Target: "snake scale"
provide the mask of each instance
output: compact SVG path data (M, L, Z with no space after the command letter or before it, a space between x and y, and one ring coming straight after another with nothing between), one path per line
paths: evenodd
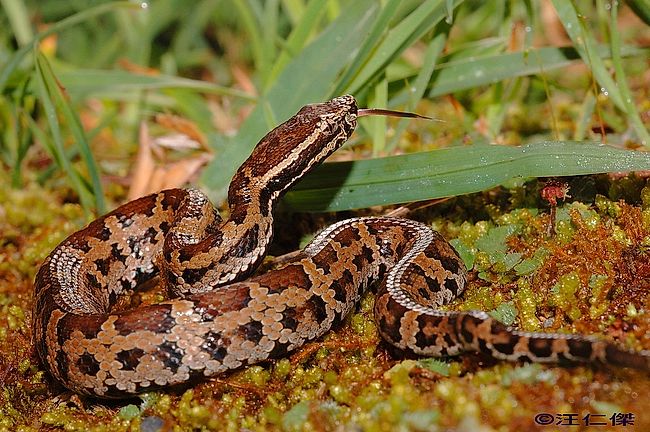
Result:
M264 137L233 177L228 194L230 218L223 222L204 194L194 189L170 189L126 203L67 238L46 258L36 276L33 327L35 345L41 361L57 380L74 392L105 398L118 398L186 382L266 360L280 358L309 341L318 338L347 316L370 283L379 282L374 311L380 335L398 348L425 356L449 356L468 351L483 351L501 360L546 362L597 362L650 370L649 352L631 352L599 339L577 335L521 332L507 327L481 311L457 312L441 311L437 308L460 295L466 284L466 269L455 251L440 234L423 224L402 218L364 217L341 221L320 232L293 260L276 270L250 277L264 256L273 234L272 211L281 194L350 138L359 115L386 114L380 110L358 110L353 96L345 95L325 103L309 105ZM111 313L117 298L158 274L171 300Z

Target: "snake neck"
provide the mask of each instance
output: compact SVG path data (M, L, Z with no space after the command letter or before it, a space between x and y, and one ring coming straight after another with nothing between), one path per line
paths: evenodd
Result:
M357 110L356 102L352 96L342 96L326 103L308 106L269 133L258 143L249 157L238 169L230 184L228 195L230 214L228 221L221 223L219 218L204 220L196 216L202 214L210 214L208 198L193 191L179 211L181 224L176 223L165 242L164 251L163 282L171 293L177 296L185 296L210 290L217 286L241 280L251 274L264 257L272 238L273 210L281 196L290 188L343 144L356 128ZM184 218L193 221L190 225L181 223Z

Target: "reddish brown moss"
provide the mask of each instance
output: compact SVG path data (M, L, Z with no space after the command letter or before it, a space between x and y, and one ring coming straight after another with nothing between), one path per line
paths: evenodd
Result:
M29 324L33 275L38 263L72 226L68 223L69 215L53 206L45 210L49 215L43 227L15 222L1 226L4 231L13 233L7 246L0 251L0 263L12 263L0 268L0 328L7 329L0 343L0 430L39 428L54 429L65 424L71 430L138 430L142 423L154 419L169 427L238 430L243 427L253 430L327 430L340 426L375 430L451 428L477 429L482 424L513 430L526 430L534 427L534 416L541 412L591 413L611 415L610 408L635 414L638 429L650 428L650 419L644 413L644 392L650 383L646 375L628 370L581 367L567 369L537 365L513 365L470 354L451 361L448 377L385 346L379 338L372 322L372 294L366 296L359 311L321 341L304 347L288 359L231 373L191 387L143 396L142 404L138 399L108 404L72 397L48 383L33 354ZM547 251L531 274L518 276L516 268L487 267L486 274L507 283L498 283L479 278L473 272L467 294L454 307L494 308L511 300L518 313L515 325L535 325L563 331L603 334L637 349L650 347L649 297L650 269L646 254L649 232L643 221L648 219L639 207L609 202L596 213L578 204L569 206L565 226L555 238L546 238L547 216L537 216L525 210L508 213L493 211L495 219L503 226L518 224L521 230L508 238L505 253L520 253L522 260L533 257L541 247ZM553 290L567 274L575 274L579 284L571 303L579 309L581 315L573 321L563 305L552 306ZM492 228L489 222L456 224L438 223L446 233L457 233L470 247ZM590 315L596 301L607 305L596 317ZM156 301L158 293L144 295L144 301Z

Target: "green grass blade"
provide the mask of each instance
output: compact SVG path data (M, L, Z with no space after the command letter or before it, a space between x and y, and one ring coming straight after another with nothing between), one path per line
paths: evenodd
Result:
M626 3L642 21L646 24L650 26L650 2L647 0L627 0Z
M620 35L617 27L618 3L614 2L611 6L611 18L610 25L612 56L612 61L615 71L616 81L626 113L632 126L638 135L642 143L646 148L650 146L650 136L641 119L635 104L633 102L633 97L627 82L625 71L622 64Z
M262 30L262 38L263 62L260 66L257 72L263 84L264 93L273 83L269 78L273 68L273 61L277 56L277 43L282 39L278 33L278 19L279 7L278 0L265 0L263 17L260 23Z
M572 1L562 0L551 0L566 31L583 60L586 65L590 67L594 76L602 89L620 109L625 110L623 99L614 81L610 75L601 57L597 51L597 42L585 25L578 17L578 12Z
M205 60L203 60L204 51L202 47L197 47L197 41L201 41L203 33L210 24L211 20L217 12L220 4L220 0L203 0L199 2L195 2L189 15L182 20L178 25L178 34L173 41L173 48L172 53L169 57L175 64L176 68L183 68L185 65L190 66L205 64ZM198 54L202 60L194 60ZM164 67L161 65L161 70L167 72Z
M417 102L421 100L426 91L435 67L447 39L447 35L443 33L438 33L431 41L424 54L421 68L413 84L407 87L409 96L409 99L406 110L411 112L415 109ZM400 138L409 123L408 119L401 119L395 128L395 133L387 147L387 153L392 153L397 146Z
M518 147L500 146L496 145L459 147L376 159L324 164L311 173L285 196L283 203L295 211L337 211L455 196L489 189L514 178L584 175L601 173L650 169L650 154L591 143L566 141L546 141Z
M358 73L353 81L346 87L345 92L355 94L387 66L392 61L400 55L403 51L426 33L432 29L441 21L447 17L447 9L445 3L440 0L432 0L424 2L390 31L381 43L374 51L372 56Z
M283 9L286 15L289 20L294 26L299 25L300 21L304 18L304 14L306 14L306 10L310 5L311 1L305 5L304 0L282 0ZM325 3L320 6L325 6Z
M266 70L267 59L264 50L264 42L261 27L256 19L252 3L248 0L234 1L232 4L237 10L241 19L241 23L245 29L248 36L255 65L257 71L262 71Z
M36 68L36 74L37 90L48 122L52 140L51 146L46 145L55 161L66 174L72 185L79 195L81 204L88 213L92 207L93 199L92 195L66 155L63 135L61 130L53 97L56 91L57 82L48 73L48 71L43 69L40 61L37 57L35 60ZM34 132L38 129L31 128ZM44 144L49 140L44 140Z
M36 61L37 67L44 81L47 85L49 90L49 95L61 112L74 137L74 141L85 164L88 173L90 177L91 193L94 198L94 206L99 214L105 213L106 209L105 205L100 177L99 169L93 157L91 149L80 121L75 111L69 104L58 83L49 63L44 55L37 49L35 49Z
M400 0L389 0L382 8L367 35L357 54L351 63L347 66L346 70L331 94L336 95L343 94L344 90L349 87L351 82L371 56L374 48L379 44L381 39L384 35L400 3Z
M491 55L484 57L467 58L460 60L441 64L437 67L427 96L433 98L442 95L486 85L491 85L504 79L537 74L566 66L580 59L578 52L573 48L547 48L531 49L525 52L519 52ZM631 56L648 55L650 50L631 47L622 47L622 56ZM594 52L601 58L610 58L608 46L597 46Z
M275 81L284 68L294 56L298 54L307 44L310 34L316 26L325 11L326 0L312 0L307 5L296 26L287 39L282 52L274 62L273 66L268 78L269 84Z
M33 36L32 29L27 8L24 1L20 0L0 0L0 3L5 12L17 41L20 46L24 46L32 40Z
M370 131L371 130L373 154L375 157L379 155L385 154L387 126L387 116L375 116L367 120L371 123ZM386 77L375 85L373 98L371 101L371 106L378 107L386 107L388 103L388 82Z

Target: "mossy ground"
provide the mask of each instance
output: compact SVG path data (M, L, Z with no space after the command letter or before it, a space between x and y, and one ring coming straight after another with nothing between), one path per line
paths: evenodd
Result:
M30 330L33 277L41 261L58 242L84 222L84 213L76 203L65 204L65 192L51 192L32 185L22 190L10 190L4 178L0 194L0 392L0 431L63 430L123 431L186 430L366 430L371 431L430 430L650 430L647 391L650 381L646 373L608 367L557 367L532 364L505 364L474 353L449 360L410 359L381 343L372 320L373 294L368 294L344 326L329 333L322 341L306 346L286 359L249 368L186 388L144 395L140 398L108 404L71 395L52 383L37 361L32 347ZM470 286L463 297L449 308L487 310L505 322L527 330L596 334L634 349L650 349L650 267L647 250L650 245L650 189L644 180L634 177L607 183L605 195L596 195L592 203L576 201L558 207L554 235L548 237L549 211L538 198L538 190L530 186L491 192L454 200L412 216L429 221L455 243L466 261L473 265ZM614 413L632 413L634 425L612 427L610 418ZM535 415L549 413L563 425L543 426L535 423ZM607 423L603 426L588 426L584 418L591 412L591 422ZM627 197L629 203L609 199Z

